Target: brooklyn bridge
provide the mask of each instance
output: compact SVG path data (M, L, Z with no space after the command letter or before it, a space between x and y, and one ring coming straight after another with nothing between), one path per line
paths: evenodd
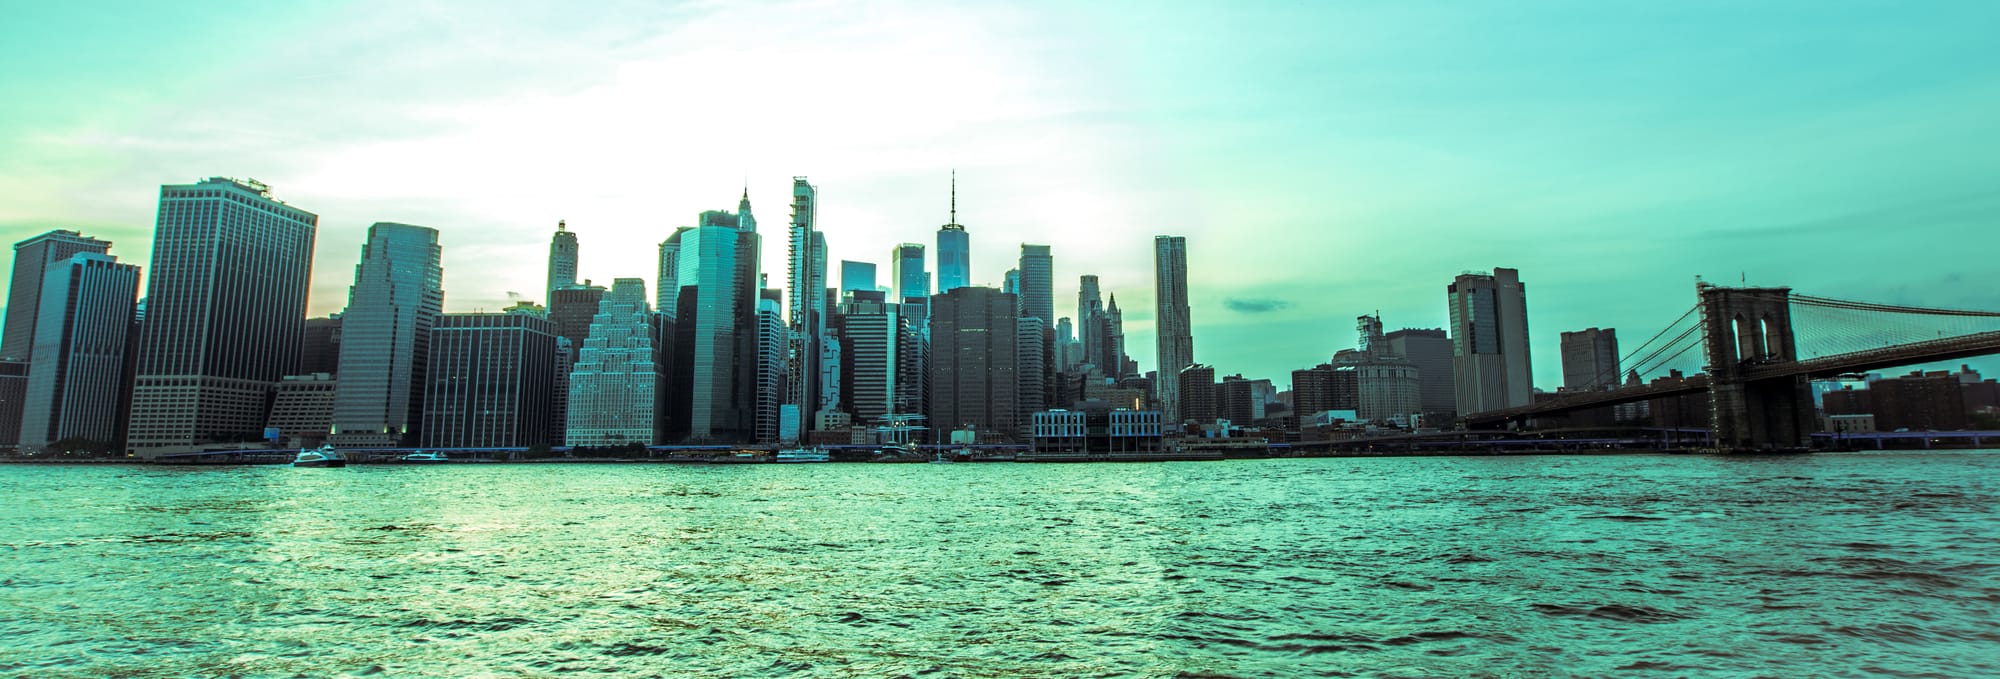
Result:
M1525 428L1566 414L1636 402L1707 392L1712 448L1725 452L1795 451L1808 449L1818 422L1810 382L1852 376L1869 371L2000 353L2000 312L1888 305L1805 295L1783 287L1726 287L1698 282L1696 303L1653 337L1623 358L1627 387L1597 391L1566 392L1528 406L1473 413L1460 417L1467 429ZM1684 376L1671 367L1700 360L1699 373Z

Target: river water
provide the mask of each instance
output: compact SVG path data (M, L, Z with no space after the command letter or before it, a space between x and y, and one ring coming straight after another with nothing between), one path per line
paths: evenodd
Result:
M1675 456L1328 459L1141 464L669 465L471 465L319 469L0 465L0 676L754 677L1849 676L2000 676L2000 451L1836 454L1758 458Z

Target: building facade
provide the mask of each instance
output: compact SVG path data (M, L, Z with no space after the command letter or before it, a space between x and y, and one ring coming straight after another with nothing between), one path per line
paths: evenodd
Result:
M1181 370L1174 380L1180 390L1180 407L1184 415L1177 424L1186 422L1209 423L1220 417L1220 404L1214 367L1203 364L1191 364Z
M75 253L70 260L47 268L39 294L36 333L30 364L19 445L27 450L45 450L49 444L66 440L84 440L109 451L122 445L127 404L127 380L132 347L130 342L139 280L139 267L120 263L112 256L88 250Z
M526 313L464 313L442 315L432 330L424 400L422 446L436 448L527 448L548 444L551 438L558 337L553 322L542 316Z
M1050 246L1044 245L1022 244L1019 261L1019 279L1018 316L1024 318L1037 318L1044 327L1052 328L1056 319L1053 309L1053 295L1052 258Z
M331 433L333 425L333 411L338 385L336 377L328 373L306 373L285 376L275 385L272 409L266 421L266 428L277 430L281 445L301 448L316 447L325 442Z
M1387 333L1383 338L1389 350L1417 368L1419 409L1425 417L1441 426L1448 426L1457 415L1456 382L1453 369L1452 342L1443 329L1403 329Z
M1563 389L1570 391L1599 390L1617 388L1621 376L1619 352L1615 329L1589 328L1585 330L1561 333L1560 345L1564 378Z
M973 428L982 441L991 436L1010 438L1020 435L1018 402L1016 297L990 288L966 287L956 289L932 299L931 320L932 351L930 356L931 422L934 433Z
M1179 408L1181 399L1178 381L1184 368L1193 364L1191 321L1187 284L1186 237L1161 235L1155 238L1156 320L1156 338L1158 381L1155 387L1162 411L1172 423L1193 419Z
M676 392L668 402L673 411L674 438L695 442L743 442L755 438L760 361L759 346L757 267L759 238L755 232L743 230L714 214L704 214L703 225L684 234L676 298L676 336L672 380ZM787 392L797 395L790 381L799 379L796 354L787 354ZM796 346L800 340L796 326L787 338Z
M656 401L660 378L653 338L652 318L642 278L619 278L607 292L571 372L566 444L572 446L604 447L654 443Z
M552 236L547 267L547 283L545 293L576 284L578 272L578 242L575 234L567 230L566 221L559 221L558 229Z
M1489 274L1468 273L1458 276L1447 288L1456 385L1457 411L1460 416L1491 410L1531 405L1533 392L1524 286L1516 269L1496 268Z
M917 243L903 243L893 247L890 256L894 289L890 301L898 304L906 299L930 297L930 274L926 271L925 246Z
M341 322L340 387L336 397L332 443L342 447L390 447L414 443L422 415L430 331L443 307L441 252L437 231L428 227L380 222L371 225Z
M161 189L128 440L129 447L143 456L194 451L215 444L239 444L261 440L273 384L282 376L296 373L303 339L317 216L274 199L265 184L213 177L192 185L166 185Z

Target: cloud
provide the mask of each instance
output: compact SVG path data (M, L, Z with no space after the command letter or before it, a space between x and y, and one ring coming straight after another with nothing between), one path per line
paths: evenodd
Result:
M1286 309L1293 306L1291 302L1284 300L1265 298L1226 298L1223 302L1226 308L1236 312L1253 314L1274 312Z

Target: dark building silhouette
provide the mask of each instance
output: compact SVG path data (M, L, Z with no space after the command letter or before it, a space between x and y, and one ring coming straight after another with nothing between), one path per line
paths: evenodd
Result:
M341 333L341 318L338 314L327 317L307 319L298 374L308 375L318 373L333 375L338 373Z
M1448 425L1456 415L1456 379L1453 372L1453 358L1451 341L1443 329L1402 329L1385 334L1384 340L1392 354L1400 356L1418 368L1419 394L1419 409L1429 421Z
M1869 384L1876 429L1882 431L1908 429L1913 431L1934 430L1944 431L1965 429L1969 423L1960 377L1950 372L1935 371L1930 373L1914 372L1902 377L1875 381Z
M960 287L931 298L932 351L930 355L931 423L936 438L943 440L948 432L970 426L982 437L996 434L1008 438L1019 436L1023 424L1017 419L1019 390L1017 345L1016 296L987 287Z
M441 315L431 331L424 397L422 446L455 448L528 447L550 442L554 401L557 337L552 321L527 313L459 313Z
M1179 391L1179 407L1184 422L1209 423L1220 417L1220 405L1213 366L1195 363L1182 369L1176 379L1176 386Z

